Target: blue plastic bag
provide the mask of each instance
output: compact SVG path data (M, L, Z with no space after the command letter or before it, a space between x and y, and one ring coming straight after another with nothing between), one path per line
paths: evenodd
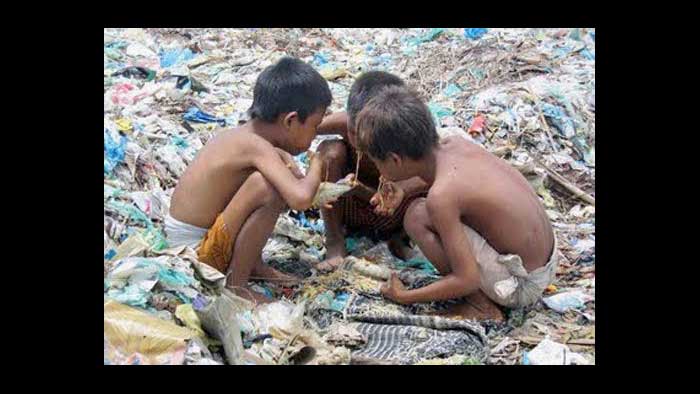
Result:
M559 133L568 138L572 138L575 134L575 127L571 118L567 116L562 108L548 103L541 103L541 108L544 116L550 119L550 121L555 128L559 131Z
M179 64L179 63L189 61L195 57L194 53L188 48L184 49L176 49L161 51L160 54L160 66L163 68L167 68Z
M187 148L189 145L185 139L179 136L173 136L171 139L174 145L180 148Z
M218 123L222 126L226 126L226 119L218 118L210 114L203 112L195 107L190 107L187 111L183 116L185 120L198 123Z
M580 52L580 53L582 56L588 60L595 60L595 53L590 51L587 47Z
M350 237L348 237L345 239L345 243L346 249L348 253L352 253L357 247L358 240L354 238Z
M125 154L124 148L127 141L126 137L122 136L118 144L112 137L106 128L104 131L104 174L109 174L119 163L123 162Z
M319 66L328 63L328 60L324 54L320 53L316 53L313 57L313 62Z
M324 223L322 219L320 219L315 222L313 222L307 219L304 213L305 212L300 212L299 219L299 221L303 227L309 228L319 233L324 233Z
M438 275L439 271L426 259L420 258L414 258L407 261L399 261L395 262L395 265L400 268L416 268L431 275Z
M347 303L349 296L347 293L339 293L331 303L331 309L342 313Z
M454 84L449 84L445 89L443 93L445 95L449 97L453 97L457 95L463 91L456 85Z
M486 28L465 28L464 30L464 34L465 38L467 38L471 40L475 40L479 39L484 35L487 33L488 29Z
M445 28L434 28L422 36L420 37L416 37L409 40L408 39L408 43L412 45L416 45L434 40L439 35L444 32Z
M437 123L439 123L439 120L445 117L453 115L453 110L449 108L443 107L438 104L434 103L429 103L428 107L436 122Z

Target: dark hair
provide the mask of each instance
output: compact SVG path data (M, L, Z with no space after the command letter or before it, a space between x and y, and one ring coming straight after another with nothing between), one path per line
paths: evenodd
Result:
M404 81L397 76L383 71L367 71L357 78L351 87L348 97L346 110L349 118L350 127L354 129L356 116L363 108L368 101L381 89L388 86L405 86Z
M248 112L251 119L257 118L269 122L275 121L280 114L294 111L298 112L299 120L303 123L309 115L320 108L326 108L331 104L332 96L326 80L311 66L298 59L289 57L284 57L276 63L264 69L257 78L254 89L253 102Z
M384 161L390 151L402 157L408 156L413 159L421 159L438 141L438 136L432 116L428 108L415 92L405 87L392 86L383 88L364 107L357 116L358 145L361 150L366 151L374 158Z

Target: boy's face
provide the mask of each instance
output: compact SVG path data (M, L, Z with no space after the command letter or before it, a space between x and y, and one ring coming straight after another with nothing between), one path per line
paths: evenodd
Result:
M296 155L304 152L308 150L313 140L316 136L317 128L322 121L325 108L316 111L306 118L305 122L300 122L299 117L295 115L290 121L289 126L290 138L293 152L290 152Z
M376 166L380 173L386 180L393 181L399 181L407 179L411 177L411 175L407 173L406 168L403 166L404 162L399 156L394 153L389 153L385 159L386 160L379 160L366 153Z

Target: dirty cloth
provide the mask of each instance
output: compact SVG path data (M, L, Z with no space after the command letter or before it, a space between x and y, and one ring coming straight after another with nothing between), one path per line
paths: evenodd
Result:
M341 207L342 217L342 221L349 229L358 231L361 233L367 232L381 240L386 240L403 226L403 218L409 205L417 198L426 196L425 191L409 193L391 216L382 216L374 213L374 207L370 203L359 198L353 195L339 198L337 204Z
M420 190L405 194L402 202L391 216L385 216L374 214L374 207L369 202L361 199L354 195L342 196L338 199L336 204L341 207L342 222L346 227L354 232L364 233L382 240L387 240L397 231L403 226L403 218L408 207L416 198L427 196L427 190ZM371 170L361 165L358 177L361 182L365 183L369 186L373 186L373 182L367 182L369 177L376 181L374 183L378 182L379 174L375 167ZM357 152L344 140L344 144L350 154L350 158L346 166L345 173L355 172L355 167L357 160Z
M208 231L208 229L203 228L179 221L168 214L165 219L164 224L164 228L168 243L172 247L188 246L195 250Z
M219 214L214 223L202 240L199 249L197 250L199 260L223 273L226 273L233 254L233 250L235 239L231 235L228 230L221 214Z
M462 354L479 359L484 359L486 351L482 342L469 331L457 330L439 330L417 326L364 323L358 323L355 327L367 340L367 345L352 353L353 357L359 356L376 359L389 360L402 364L412 364L423 359L440 358L449 357L455 354Z
M557 240L554 236L554 246L549 261L543 266L528 273L524 267L520 256L513 254L501 255L477 232L465 224L464 229L472 248L472 252L476 259L479 267L481 283L480 289L492 300L505 307L516 308L532 305L539 300L545 289L554 281L558 263L558 255Z

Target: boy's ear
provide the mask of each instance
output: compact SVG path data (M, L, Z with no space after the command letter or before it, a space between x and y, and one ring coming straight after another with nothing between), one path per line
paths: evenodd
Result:
M286 128L291 128L292 121L295 119L298 119L298 112L295 111L287 113L283 119L283 123Z
M401 157L395 153L390 151L388 156L395 166L399 167L401 166L403 162Z

